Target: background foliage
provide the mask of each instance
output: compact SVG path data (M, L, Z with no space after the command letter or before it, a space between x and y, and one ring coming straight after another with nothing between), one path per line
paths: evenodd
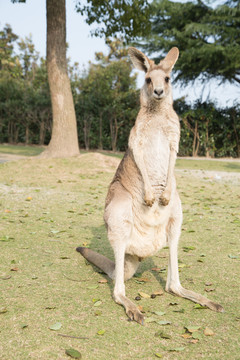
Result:
M109 54L96 53L96 63L90 63L88 68L83 71L79 70L78 64L69 65L69 71L76 110L80 148L89 149L103 149L117 151L124 151L127 146L129 132L135 121L139 108L139 91L136 87L136 75L134 75L122 40L108 40ZM45 59L41 58L35 48L30 37L19 39L9 25L5 25L0 34L0 142L34 144L49 144L52 124L52 117ZM188 103L182 98L175 101L174 106L181 120L181 132L180 155L185 156L197 155L221 157L226 156L240 157L240 111L239 104L223 109L211 102L204 102L198 101L193 104Z

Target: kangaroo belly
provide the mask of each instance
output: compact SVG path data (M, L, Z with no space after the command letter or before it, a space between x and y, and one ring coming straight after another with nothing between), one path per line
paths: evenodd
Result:
M168 166L170 153L170 149L169 142L161 130L150 133L151 140L146 140L145 144L144 155L144 160L151 185L156 195L160 195L164 189L166 185L167 177Z
M136 209L134 202L136 202L133 199L133 217L132 219L133 223L131 235L127 243L126 253L144 258L155 254L162 248L166 246L167 240L166 230L170 215L170 207L165 207L159 206L157 202L150 208L142 204L138 204Z

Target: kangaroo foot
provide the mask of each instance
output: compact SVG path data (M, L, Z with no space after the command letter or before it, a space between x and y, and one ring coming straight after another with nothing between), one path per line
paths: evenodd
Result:
M126 313L130 320L133 320L137 322L142 325L144 325L144 317L142 313L137 309L138 308L134 306L135 307L133 307L127 309L126 307Z

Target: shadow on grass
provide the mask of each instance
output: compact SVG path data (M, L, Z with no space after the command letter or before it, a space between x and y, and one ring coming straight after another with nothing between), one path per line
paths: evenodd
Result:
M240 163L228 163L224 166L226 166L226 169L231 169L233 171L240 172Z
M104 225L97 227L91 227L92 237L90 247L93 250L101 254L114 261L114 256L113 251L109 242L107 238L107 231ZM165 290L166 280L162 277L160 273L155 271L150 270L156 266L152 257L149 257L141 262L137 271L133 278L140 278L145 271L149 271L153 274L157 281L161 286L163 291ZM109 280L109 277L100 270L95 266L91 264L93 271L100 273L104 276L103 277ZM112 293L113 291L114 285L113 281L108 281L108 285ZM168 274L163 274L166 275Z

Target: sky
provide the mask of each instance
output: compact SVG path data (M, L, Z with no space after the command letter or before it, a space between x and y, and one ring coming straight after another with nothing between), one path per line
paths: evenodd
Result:
M0 0L0 28L3 28L6 23L10 24L14 33L23 39L31 33L35 49L39 52L41 56L46 56L46 0L27 0L26 3L19 3L12 4L10 0ZM107 54L108 50L103 38L91 37L91 30L94 26L91 27L85 23L83 16L75 11L75 0L66 0L67 20L67 41L69 46L68 53L72 63L78 62L81 68L88 68L88 61L94 61L94 53L101 51ZM173 84L173 95L174 99L184 96L190 101L194 101L200 97L204 102L209 96L211 100L215 100L220 106L231 106L240 96L240 90L238 86L219 84L214 81L210 83L205 85L204 90L200 82L186 87L180 87ZM139 88L142 85L144 80L144 74L139 72L137 84Z

